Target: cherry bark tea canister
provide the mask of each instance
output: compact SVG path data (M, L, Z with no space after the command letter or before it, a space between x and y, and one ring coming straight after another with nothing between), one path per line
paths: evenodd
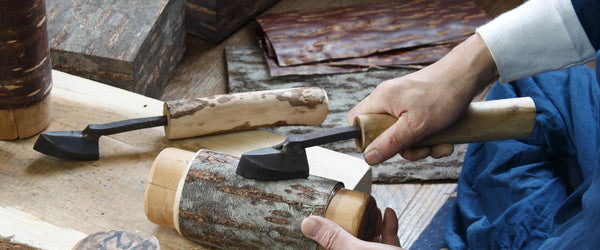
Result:
M30 137L40 132L48 125L51 115L51 105L49 95L52 86L51 65L49 54L45 0L0 0L0 139L7 140Z

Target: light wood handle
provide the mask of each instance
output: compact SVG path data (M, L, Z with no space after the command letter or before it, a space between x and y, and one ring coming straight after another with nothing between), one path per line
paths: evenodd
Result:
M170 139L186 138L209 134L245 130L262 127L292 125L320 125L326 118L328 111L328 100L326 92L322 88L308 87L250 92L220 95L202 98L165 102L164 113L168 119L168 124L165 128L166 137Z
M452 125L448 128L419 142L414 146L431 146L446 143L458 144L499 140L516 139L529 137L533 131L536 113L535 105L533 101L530 97L522 97L520 98L513 98L471 103L464 115ZM357 148L362 151L380 134L397 121L397 118L386 114L369 114L357 116L354 123L361 127L362 133L361 138L356 140Z

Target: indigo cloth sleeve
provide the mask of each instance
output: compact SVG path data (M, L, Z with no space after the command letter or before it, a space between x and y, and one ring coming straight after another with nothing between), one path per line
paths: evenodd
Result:
M514 80L544 72L565 68L590 61L594 59L596 52L589 39L584 28L580 23L576 12L570 0L531 0L518 7L501 15L490 22L478 28L477 32L483 39L490 50L499 72L500 82L504 83Z
M586 66L577 66L567 69L549 72L503 84L495 83L487 99L500 99L527 96L532 97L536 105L536 120L533 135L527 139L499 141L469 144L457 186L456 206L450 211L446 227L446 242L451 249L597 249L600 232L599 222L600 182L593 180L599 178L598 158L600 127L600 91L594 70ZM586 195L592 197L586 200Z

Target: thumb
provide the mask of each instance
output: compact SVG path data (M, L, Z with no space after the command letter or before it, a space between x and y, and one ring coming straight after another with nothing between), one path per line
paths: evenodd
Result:
M333 222L324 218L315 216L311 216L304 219L301 225L302 232L309 238L315 241L325 248L328 249L348 249L352 246L356 247L359 240Z

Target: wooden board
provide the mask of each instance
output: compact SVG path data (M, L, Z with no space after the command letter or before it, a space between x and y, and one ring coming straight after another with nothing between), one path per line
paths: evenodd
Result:
M352 107L369 94L380 83L385 80L401 76L415 70L403 69L373 70L374 71L331 75L270 77L262 52L256 47L239 47L229 46L226 51L229 74L229 87L231 92L243 92L253 90L260 90L307 86L321 87L328 92L330 111L325 121L321 127L282 127L268 130L281 135L299 134L329 128L347 126L346 114ZM440 159L427 158L419 161L411 162L397 156L383 163L373 167L373 183L398 183L417 180L434 180L457 179L461 170L463 158L466 151L466 145L456 146L455 151L451 156ZM323 145L324 147L356 157L362 158L362 154L357 151L353 141L342 141Z
M245 24L252 18L279 0L255 0L251 1L241 0L187 0L185 14L186 16L185 25L188 32L211 42L216 43L221 41Z
M11 237L16 241L44 248L52 248L65 245L73 245L84 236L101 231L118 230L132 232L145 236L156 236L163 249L187 249L199 246L178 235L175 230L153 224L145 218L143 200L146 181L152 163L157 154L166 147L175 147L190 151L206 148L236 155L258 148L270 146L282 141L283 137L261 130L248 131L178 140L167 140L162 127L160 127L100 137L100 161L72 161L50 157L32 150L36 137L15 141L0 141L0 182L3 186L0 190L0 237ZM90 123L103 123L138 117L154 116L162 113L163 102L127 91L53 70L54 87L51 94L53 107L53 119L46 131L80 130ZM370 186L370 169L362 160L322 148L309 148L308 155L312 174L325 177L334 176L336 180L344 182L347 187L369 192ZM338 165L338 169L323 167Z
M47 0L48 30L53 68L73 74L153 97L159 96L183 54L185 33L184 20L185 0L153 0L117 1Z

